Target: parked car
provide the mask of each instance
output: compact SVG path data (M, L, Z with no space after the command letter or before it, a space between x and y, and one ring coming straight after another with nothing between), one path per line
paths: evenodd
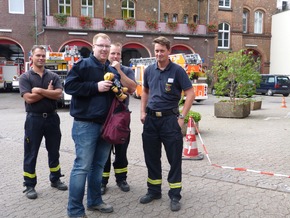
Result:
M261 81L260 86L256 88L256 93L258 93L265 94L269 96L273 96L275 94L281 94L286 97L287 96L289 96L290 92L290 80L288 76L284 75L278 75L269 74L265 75L261 75Z

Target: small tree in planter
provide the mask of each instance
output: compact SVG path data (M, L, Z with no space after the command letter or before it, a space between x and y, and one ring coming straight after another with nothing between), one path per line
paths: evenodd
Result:
M229 104L232 112L236 112L239 105L244 105L248 104L250 109L250 105L249 101L244 101L243 97L245 97L248 95L252 96L255 92L256 86L260 84L260 73L256 70L259 68L260 62L259 60L255 61L253 57L251 52L247 53L243 50L238 51L230 53L231 52L221 52L216 54L213 63L212 70L217 80L214 86L215 86L216 94L219 95L223 95L227 94L230 98L229 101L222 101ZM220 102L215 104L215 115L218 117L235 117L236 115L225 116L224 112L222 116L218 116L216 108L220 108L225 111L226 110L224 104L219 104ZM237 117L242 118L248 116L250 112L250 110L241 116Z

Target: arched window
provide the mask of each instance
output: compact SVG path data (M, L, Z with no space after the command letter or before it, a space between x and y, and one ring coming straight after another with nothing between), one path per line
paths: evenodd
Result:
M168 22L168 17L169 17L168 13L164 13L164 19L163 17L164 21L164 22Z
M254 33L258 34L262 34L263 32L263 12L261 11L256 11L255 14L254 29Z
M172 22L173 21L174 22L178 22L178 14L173 14Z
M248 31L248 14L249 16L248 10L244 10L243 13L243 33L247 33Z
M198 15L193 15L193 22L197 24L199 22L198 17Z
M122 17L123 19L128 18L135 18L135 5L134 1L130 0L123 0L122 3L122 8L121 6L122 13Z
M225 49L229 48L230 44L230 25L226 23L220 23L218 26L218 48L227 48Z
M93 7L94 9L93 1L91 0L82 0L81 3L81 15L86 16L94 17L93 16Z
M188 24L188 15L186 13L183 18L183 23Z

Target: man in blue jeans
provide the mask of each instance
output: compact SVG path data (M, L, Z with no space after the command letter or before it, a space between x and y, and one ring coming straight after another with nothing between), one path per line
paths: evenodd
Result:
M111 45L111 41L108 35L100 33L93 37L93 51L90 57L82 59L74 65L68 74L65 84L65 93L72 95L70 110L70 114L74 119L72 131L72 137L75 143L76 155L72 171L70 176L69 193L67 212L69 217L86 217L85 210L83 203L83 199L85 191L86 181L87 179L87 210L97 210L104 213L108 213L113 212L113 207L103 202L101 194L101 185L103 169L112 146L102 139L101 134L101 130L106 118L113 99L116 95L110 89L112 85L112 81L104 81L104 74L107 72L112 72L120 76L115 69L111 67L108 58Z

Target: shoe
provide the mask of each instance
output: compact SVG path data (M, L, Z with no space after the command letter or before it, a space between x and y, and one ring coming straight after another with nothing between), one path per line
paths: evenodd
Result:
M68 189L68 186L64 183L60 181L62 180L59 180L53 183L51 183L51 187L58 188L56 189L60 190L64 191Z
M123 180L123 181L117 183L118 187L124 192L126 192L130 191L130 187L126 181L127 180Z
M140 203L145 204L146 204L156 199L160 199L161 198L161 194L159 195L155 195L147 193L145 196L141 197L140 202Z
M171 201L170 206L171 211L179 211L181 209L181 205L179 201L179 200L173 198Z
M103 213L109 213L113 212L113 207L111 205L104 203L101 204L96 206L89 207L87 208L90 212L91 211L97 210Z
M27 189L22 192L25 193L26 191L26 197L29 199L36 199L38 195L37 196L37 192L36 192L34 187L28 186L25 188Z
M69 216L69 218L89 218L85 215L81 216L73 217Z
M107 189L106 184L102 184L101 187L101 195L104 195L105 194Z

